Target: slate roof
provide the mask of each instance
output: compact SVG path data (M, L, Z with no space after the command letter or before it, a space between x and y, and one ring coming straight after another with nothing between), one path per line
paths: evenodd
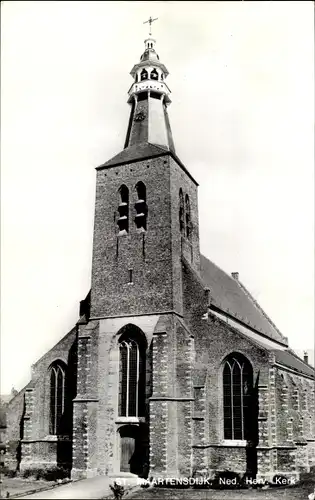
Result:
M109 160L96 168L101 168L108 167L133 161L148 158L153 156L157 156L161 154L165 154L168 150L167 148L159 145L151 144L153 143L143 142L145 143L135 144L126 148Z
M273 350L276 357L276 362L283 365L287 366L300 373L303 373L308 375L314 377L315 373L313 367L306 363L291 351L285 350Z
M216 306L223 311L253 328L266 336L283 344L287 344L286 340L275 326L271 322L267 316L239 283L208 259L201 255L201 276L203 280L210 289L210 296L212 301L212 305Z
M221 311L226 313L237 320L242 322L243 326L234 322L233 326L238 329L255 342L259 344L265 349L274 353L276 362L289 368L298 373L304 374L313 377L315 376L314 368L298 357L287 345L286 339L282 335L266 314L242 284L230 276L208 259L201 255L201 276L203 281L210 290L211 304ZM262 332L266 337L258 337ZM281 342L281 346L276 344L276 342ZM253 334L253 329L257 332Z

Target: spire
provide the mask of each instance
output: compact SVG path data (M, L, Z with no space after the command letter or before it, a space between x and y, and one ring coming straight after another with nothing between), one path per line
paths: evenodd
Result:
M134 65L130 73L134 81L129 90L129 95L128 102L131 106L131 110L128 128L125 143L125 149L139 144L148 143L160 146L164 149L175 152L174 144L167 111L167 107L171 102L169 95L171 92L165 81L169 73L166 67L160 60L156 50L156 40L152 37L151 24L158 18L152 19L151 17L144 23L149 23L150 28L149 33L149 37L144 40L145 48L138 63Z

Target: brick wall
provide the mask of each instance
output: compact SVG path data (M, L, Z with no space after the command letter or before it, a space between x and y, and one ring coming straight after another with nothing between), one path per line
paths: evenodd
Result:
M195 183L186 175L176 161L169 156L164 156L96 171L97 172L92 275L91 317L100 317L154 313L175 310L181 313L181 238L179 226L179 187L190 196L191 218L193 227L191 243L193 265L199 266L199 245L198 222L197 191ZM135 210L134 205L138 198L135 187L136 183L141 180L146 187L148 211L147 232L139 231L134 224ZM129 188L129 233L122 235L118 234L117 218L119 199L118 190L123 183ZM129 284L129 269L133 269L133 284Z
M8 405L8 429L7 438L9 449L7 460L11 468L18 467L22 468L55 466L62 457L63 450L68 446L67 453L70 458L71 444L65 445L66 437L61 445L55 436L49 436L49 413L50 373L49 368L54 361L60 360L68 365L70 353L76 341L76 328L74 328L50 350L32 366L32 380ZM68 422L66 426L69 431L68 440L71 440L72 428L72 423ZM66 416L72 420L71 410Z

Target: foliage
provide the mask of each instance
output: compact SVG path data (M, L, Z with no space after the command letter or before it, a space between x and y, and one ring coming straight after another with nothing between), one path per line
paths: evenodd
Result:
M110 488L113 493L115 500L121 500L125 492L124 487L121 485L120 485L114 481L113 485L110 485Z
M58 467L46 468L33 468L25 469L22 473L22 477L26 478L33 477L37 480L42 479L48 481L55 481L62 480L69 477L69 470L56 466Z
M10 469L6 466L2 465L0 469L0 473L5 476L9 478L12 478L17 476L18 475L18 471L15 469Z

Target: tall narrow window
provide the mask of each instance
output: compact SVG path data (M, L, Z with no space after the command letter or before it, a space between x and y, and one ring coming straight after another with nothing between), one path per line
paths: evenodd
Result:
M185 234L185 230L184 211L184 198L183 194L182 189L180 189L179 194L179 225L181 234L183 235Z
M126 334L122 335L119 342L120 364L119 397L119 416L131 417L144 415L145 393L145 342L138 335L130 335Z
M148 79L148 73L144 68L141 72L140 76L141 80L142 81Z
M185 226L186 234L187 239L190 240L191 238L191 220L190 203L188 195L186 193L185 200L185 214L186 222Z
M252 418L247 411L250 405L251 392L253 383L253 375L252 368L248 360L243 356L239 354L233 354L227 358L224 365L223 376L223 393L224 415L224 439L242 440L246 439L248 423L248 418Z
M142 181L138 182L136 186L137 196L138 198L135 204L136 214L135 219L136 225L138 229L147 230L147 213L148 211L147 206L146 191L146 187Z
M119 204L118 208L119 216L117 223L119 228L120 233L128 233L129 227L129 192L128 188L124 185L122 185L119 190Z
M63 416L65 407L65 366L62 362L57 362L51 367L50 372L50 427L49 432L53 435L57 435L60 431L61 424L61 420Z

